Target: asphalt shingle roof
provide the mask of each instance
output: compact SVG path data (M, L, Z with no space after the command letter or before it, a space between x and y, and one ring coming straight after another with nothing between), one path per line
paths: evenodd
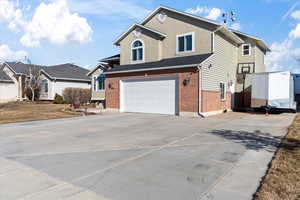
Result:
M86 75L90 71L88 70L72 64L61 64L63 65L58 65L46 67L42 67L43 70L49 75L54 78L67 79L73 79L88 80L88 81L92 79Z
M119 59L120 58L120 54L118 54L105 58L104 58L99 61L104 61L102 62L107 61L114 59Z
M89 81L92 79L86 75L89 71L89 70L80 67L70 63L58 65L50 66L44 66L38 65L26 64L19 62L7 62L7 64L11 67L13 71L19 74L28 74L29 72L29 68L32 67L36 67L41 70L42 70L47 73L50 77L50 78L65 79L84 80Z
M196 65L200 64L212 55L211 53L207 54L204 54L192 56L179 57L167 59L164 59L160 61L155 62L151 62L136 64L124 65L116 66L106 71L107 74L112 73L116 73L121 72L119 73L130 71L144 71L151 70L159 68L160 69L176 67L180 66L184 67L185 66L189 66L193 65L198 66Z

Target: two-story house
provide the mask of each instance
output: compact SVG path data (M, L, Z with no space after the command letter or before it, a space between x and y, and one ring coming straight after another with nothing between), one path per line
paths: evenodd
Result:
M135 112L180 115L208 115L232 109L234 100L233 96L240 93L246 88L245 81L240 81L240 74L261 72L265 72L264 57L269 48L263 40L249 35L226 28L223 24L166 7L161 6L156 9L140 23L133 25L115 41L115 45L120 46L120 65L108 68L104 71L105 79L105 96L107 109L116 110L122 112ZM240 98L235 98L237 102Z

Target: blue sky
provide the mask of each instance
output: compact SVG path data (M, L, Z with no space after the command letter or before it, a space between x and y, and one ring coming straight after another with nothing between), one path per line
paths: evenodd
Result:
M300 72L300 52L300 0L253 0L249 1L233 0L186 0L182 1L164 0L71 0L0 0L0 60L22 60L27 55L34 64L52 65L67 62L72 62L84 67L91 68L96 65L98 59L118 53L118 48L112 45L113 41L133 23L140 22L148 13L159 5L163 5L220 21L222 13L233 10L236 14L237 20L232 26L244 32L261 37L267 42L273 51L266 57L266 63L270 71L279 70L290 70L296 72Z

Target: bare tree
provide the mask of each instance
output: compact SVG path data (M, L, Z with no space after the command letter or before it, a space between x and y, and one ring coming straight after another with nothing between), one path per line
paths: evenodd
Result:
M34 101L35 99L35 92L41 88L41 77L40 70L39 68L35 66L31 66L30 68L29 66L29 71L26 85L31 91L32 95L32 99L30 100Z

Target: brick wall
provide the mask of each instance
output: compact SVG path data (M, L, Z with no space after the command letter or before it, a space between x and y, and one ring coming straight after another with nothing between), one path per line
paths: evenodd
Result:
M226 100L221 100L220 93L219 91L211 91L203 90L202 93L202 112L207 112L216 111L220 110L231 109L231 93L228 92L227 95Z
M107 108L119 109L120 101L120 88L119 84L120 80L132 79L137 78L144 78L167 77L178 77L179 81L179 112L198 112L198 88L199 80L197 68L186 68L184 69L151 71L145 73L145 72L126 73L122 74L116 74L106 75L106 87L107 85L106 94L106 102ZM184 86L182 82L186 79L191 79L188 85Z

